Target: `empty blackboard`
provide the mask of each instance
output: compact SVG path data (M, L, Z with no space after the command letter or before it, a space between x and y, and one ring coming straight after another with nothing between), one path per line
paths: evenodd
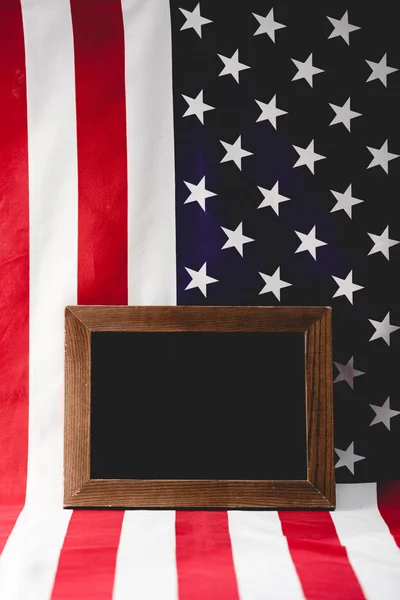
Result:
M65 403L64 507L217 508L334 508L334 488L331 347L331 311L325 307L97 307L66 307L65 334Z
M279 479L306 479L306 446L304 357L304 341L302 333L250 332L97 332L92 334L91 375L91 478L98 479Z

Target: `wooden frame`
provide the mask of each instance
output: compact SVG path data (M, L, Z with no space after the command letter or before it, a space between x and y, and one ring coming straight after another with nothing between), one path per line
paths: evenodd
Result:
M64 507L200 508L230 509L235 508L270 508L335 509L332 378L331 325L331 307L304 307L182 306L178 307L166 306L68 306L65 310L65 418L64 441ZM305 341L305 353L307 466L308 480L166 480L90 479L90 416L91 402L90 391L91 333L101 331L236 331L303 332Z

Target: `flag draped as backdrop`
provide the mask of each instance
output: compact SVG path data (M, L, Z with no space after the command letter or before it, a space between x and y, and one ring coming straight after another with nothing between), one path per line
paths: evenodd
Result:
M220 600L366 598L376 600L400 598L400 388L397 365L400 347L400 228L397 214L400 174L400 56L395 3L297 2L188 0L3 0L0 5L0 592L1 600L62 598ZM64 305L71 304L331 305L333 309L333 336L336 469L339 508L333 513L282 512L64 511L62 505ZM267 379L259 395L270 401Z

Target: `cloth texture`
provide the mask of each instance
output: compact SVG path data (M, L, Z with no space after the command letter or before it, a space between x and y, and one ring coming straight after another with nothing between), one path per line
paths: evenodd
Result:
M400 344L400 230L397 218L400 142L398 112L400 65L395 4L322 3L207 0L1 0L0 9L0 600L128 600L278 600L399 600L400 594L400 401L398 367ZM63 510L64 307L77 304L88 305L279 305L332 305L333 331L337 511L179 511Z

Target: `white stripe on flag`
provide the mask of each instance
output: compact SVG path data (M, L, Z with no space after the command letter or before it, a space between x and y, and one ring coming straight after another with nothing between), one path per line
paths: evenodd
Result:
M26 50L28 129L29 196L30 208L30 345L29 432L27 502L62 506L63 394L64 351L64 305L77 302L77 224L78 206L75 92L72 24L68 0L38 1L22 0L22 5Z
M77 302L77 163L75 97L72 25L68 0L22 0L22 6L26 59L28 122L29 201L30 205L30 334L28 471L26 505L5 547L0 564L0 596L2 600L42 600L50 595L61 548L71 513L62 509L62 483L64 332L64 305Z
M331 513L341 543L346 546L348 557L368 600L398 600L400 596L400 552L386 524L380 515L377 505L377 491L375 482L364 484L343 484L337 486L337 509Z
M175 553L175 511L129 511L125 512L117 558L113 600L130 600L135 597L141 600L152 600L159 597L165 600L176 600L178 596L177 585L177 575Z
M302 588L289 551L286 539L283 535L279 518L277 512L228 511L228 517L233 556L240 596L241 600L268 600L272 598L276 600L295 600L304 598Z
M0 600L46 600L50 598L60 553L66 531L72 512L53 508L43 511L26 506L20 515L11 535L8 540L0 561Z
M128 299L130 304L176 304L175 200L172 82L172 63L171 30L169 0L122 0L125 39L128 178Z

